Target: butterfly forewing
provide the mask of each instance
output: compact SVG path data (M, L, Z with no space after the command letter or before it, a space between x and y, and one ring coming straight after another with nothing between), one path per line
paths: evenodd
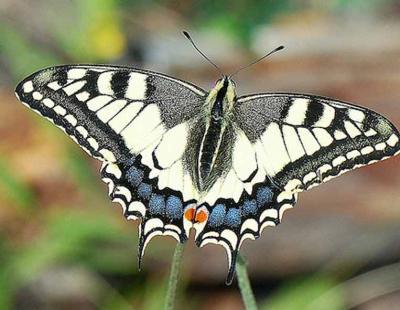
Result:
M293 191L302 191L349 170L395 155L399 150L399 134L396 128L384 117L370 110L346 103L322 97L291 94L262 94L239 98L235 114L238 125L246 134L256 151L258 161L264 164L265 173L282 189Z

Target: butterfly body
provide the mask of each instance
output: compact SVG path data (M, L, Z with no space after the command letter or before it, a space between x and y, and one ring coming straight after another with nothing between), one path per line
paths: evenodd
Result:
M222 79L218 80L214 88L209 93L206 100L206 109L207 109L205 122L206 124L204 134L199 140L201 143L198 156L198 164L197 168L196 181L199 191L204 192L208 190L212 186L215 181L213 174L217 176L220 175L221 168L217 167L221 165L220 160L217 161L226 150L222 141L226 139L227 134L226 133L227 128L232 130L229 125L232 108L236 99L234 83L227 77L223 77Z
M68 65L43 69L26 78L16 87L16 95L27 106L53 122L64 131L92 156L103 162L101 173L102 180L107 183L111 200L121 203L126 219L140 219L139 263L149 241L156 235L169 235L181 242L187 240L190 230L194 228L196 244L202 246L211 243L222 245L227 252L229 265L228 282L232 280L236 256L244 240L258 238L265 227L279 224L285 210L294 206L299 193L352 169L399 154L400 148L398 131L386 118L371 110L329 98L300 94L259 94L237 97L234 82L228 76L218 80L214 88L207 92L187 82L158 73L127 67L88 65Z

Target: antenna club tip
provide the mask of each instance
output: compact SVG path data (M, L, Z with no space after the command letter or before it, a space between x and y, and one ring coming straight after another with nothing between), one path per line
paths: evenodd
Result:
M190 38L190 36L188 32L184 30L183 32L182 30L183 35L188 38Z
M277 50L281 50L285 48L286 47L282 45L278 47Z

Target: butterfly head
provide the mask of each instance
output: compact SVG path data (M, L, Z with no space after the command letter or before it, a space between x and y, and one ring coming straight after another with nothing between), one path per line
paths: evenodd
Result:
M217 80L213 89L210 90L208 97L207 102L211 103L215 103L222 106L224 111L230 110L234 103L236 99L236 85L234 81L228 76L224 76Z

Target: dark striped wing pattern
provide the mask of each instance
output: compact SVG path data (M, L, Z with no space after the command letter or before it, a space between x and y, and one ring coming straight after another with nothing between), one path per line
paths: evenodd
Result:
M196 243L200 246L210 243L220 244L226 249L229 263L228 283L233 279L236 257L244 239L257 239L265 227L279 224L285 210L295 205L298 193L313 187L345 172L399 154L399 134L395 127L384 117L370 110L328 98L296 94L262 94L238 97L220 145L222 168L211 187L203 194L196 187L194 168L198 160L198 147L205 130L204 109L207 93L192 84L157 73L124 67L108 66L74 65L44 69L28 77L17 86L16 95L23 103L49 120L64 131L92 156L102 161L101 177L108 185L110 198L122 205L126 219L140 219L139 264L150 238L159 235L169 235L181 242L187 240L191 227L196 230ZM185 217L192 209L193 217Z

